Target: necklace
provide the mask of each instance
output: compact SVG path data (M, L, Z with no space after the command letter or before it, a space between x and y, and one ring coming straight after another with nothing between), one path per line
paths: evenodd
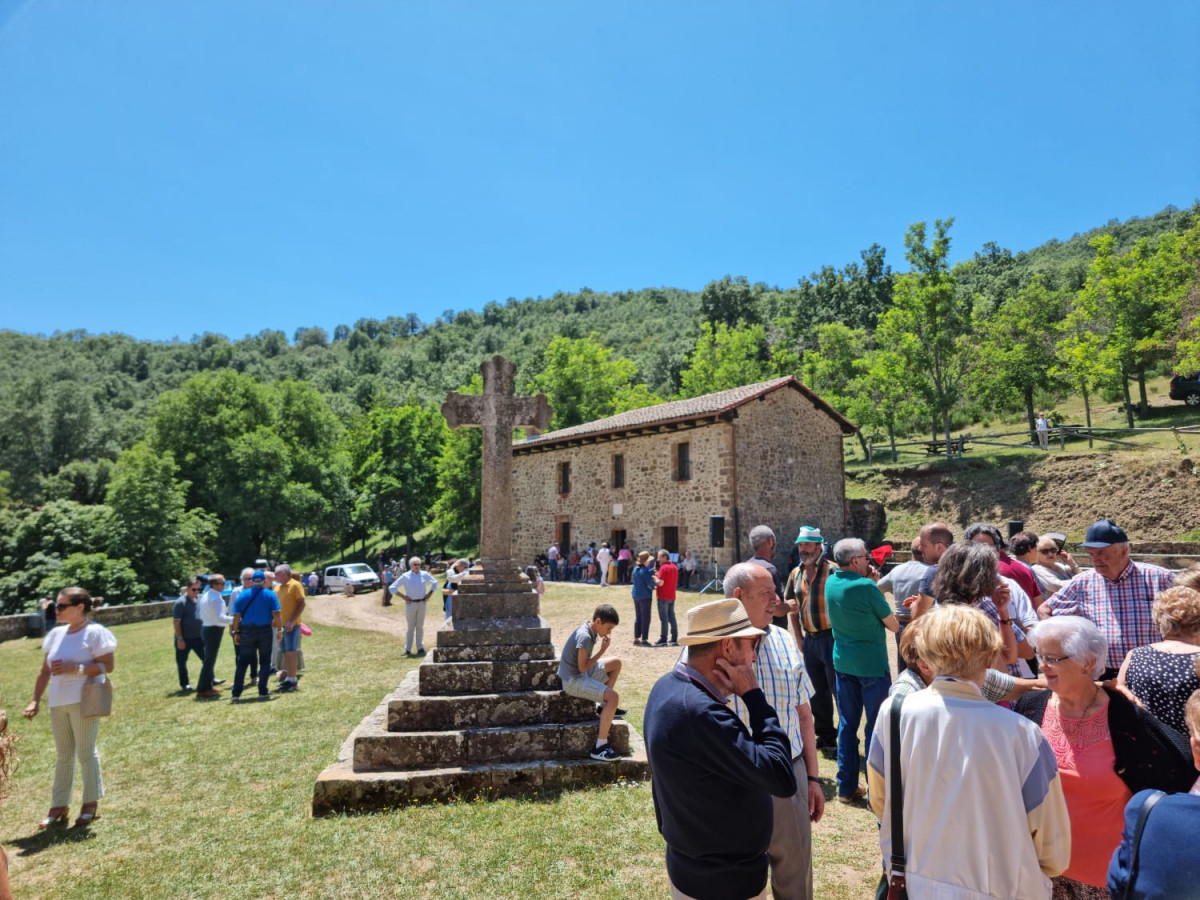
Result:
M1064 708L1061 699L1055 694L1056 703L1059 713L1062 718L1073 719L1085 719L1101 697L1101 689L1093 685L1094 692L1089 702L1078 715L1070 715Z

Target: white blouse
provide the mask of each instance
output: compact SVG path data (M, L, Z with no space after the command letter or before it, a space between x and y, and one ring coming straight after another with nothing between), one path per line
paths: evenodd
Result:
M48 661L60 660L70 666L93 663L97 657L113 653L117 645L116 637L106 628L90 621L85 627L74 633L69 633L66 625L56 627L46 634L42 646ZM49 703L51 708L81 702L83 685L88 677L73 670L63 674L50 676Z

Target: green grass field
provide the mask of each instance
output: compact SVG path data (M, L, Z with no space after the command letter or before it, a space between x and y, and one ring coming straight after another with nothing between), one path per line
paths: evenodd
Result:
M352 729L417 662L402 660L402 644L391 634L319 626L305 644L307 671L299 692L259 704L204 703L177 695L168 621L117 626L116 714L101 726L100 746L107 795L90 833L64 828L40 833L34 826L49 806L53 756L47 709L30 724L21 718L41 657L38 641L0 642L0 701L9 711L22 759L11 796L0 808L0 844L7 848L16 896L68 898L315 897L563 898L587 895L626 898L665 897L666 882L648 782L540 798L408 808L370 815L313 819L308 812L313 782ZM868 810L830 803L826 818L813 829L818 897L866 897L879 871L875 822ZM630 626L617 629L613 651L626 658L630 677L621 698L637 728L653 671L670 666L666 651L633 652ZM560 645L565 628L600 599L599 588L551 585L542 607ZM613 590L603 599L629 610L628 590ZM232 655L225 645L217 674L232 676ZM835 764L822 759L822 775L832 779ZM681 613L694 603L694 595L681 596ZM79 809L78 780L71 815Z

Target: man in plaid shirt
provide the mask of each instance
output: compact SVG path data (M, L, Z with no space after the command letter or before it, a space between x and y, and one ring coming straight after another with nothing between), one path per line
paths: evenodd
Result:
M782 900L810 900L814 896L811 854L811 823L821 820L824 808L824 796L818 778L818 764L812 710L809 701L813 694L813 688L795 640L787 629L772 625L772 619L779 601L770 572L754 563L739 563L729 569L723 581L724 595L741 601L753 626L766 631L756 650L755 676L768 701L775 710L791 744L793 763L798 789L794 795L786 798L774 797L774 825L768 855L773 896ZM734 697L733 710L744 722L748 722L748 713L740 698Z
M1101 679L1107 681L1115 678L1122 661L1130 649L1161 641L1162 637L1151 618L1151 605L1155 596L1173 585L1175 573L1162 567L1131 561L1128 539L1123 529L1106 518L1091 525L1082 546L1086 548L1093 565L1093 570L1081 572L1038 608L1039 619L1054 615L1080 615L1094 622L1108 641L1107 668Z

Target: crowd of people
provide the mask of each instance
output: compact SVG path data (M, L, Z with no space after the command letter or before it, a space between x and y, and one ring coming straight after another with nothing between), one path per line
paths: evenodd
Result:
M551 544L546 553L537 555L534 561L540 575L551 581L565 581L599 585L605 587L612 585L632 585L637 558L650 551L635 552L626 541L615 551L606 540L598 546L593 541L583 548L573 547L569 553L560 550L556 542ZM699 568L698 562L690 551L679 553L665 551L676 569L678 589L693 588Z
M750 532L754 558L730 568L724 582L726 597L689 610L680 660L655 685L645 706L644 727L658 827L667 843L667 867L673 898L765 897L812 897L810 824L823 814L815 762L818 750L837 758L836 799L848 805L867 801L880 820L881 896L893 880L917 897L1118 898L1135 878L1138 896L1200 897L1200 856L1189 841L1137 842L1150 821L1158 835L1200 833L1200 565L1178 573L1131 559L1128 537L1113 521L1100 520L1089 529L1083 545L1092 565L1082 568L1064 551L1066 536L1019 533L1008 541L988 523L972 525L959 542L945 523L927 524L912 544L913 559L882 574L884 554L851 537L828 546L817 527L805 526L795 540L797 564L783 583L773 564L775 534L763 525ZM901 669L893 683L888 660L889 631L898 635ZM646 593L634 569L635 617ZM856 733L865 717L865 762ZM1148 812L1163 795L1157 821ZM587 658L596 674L606 660Z

